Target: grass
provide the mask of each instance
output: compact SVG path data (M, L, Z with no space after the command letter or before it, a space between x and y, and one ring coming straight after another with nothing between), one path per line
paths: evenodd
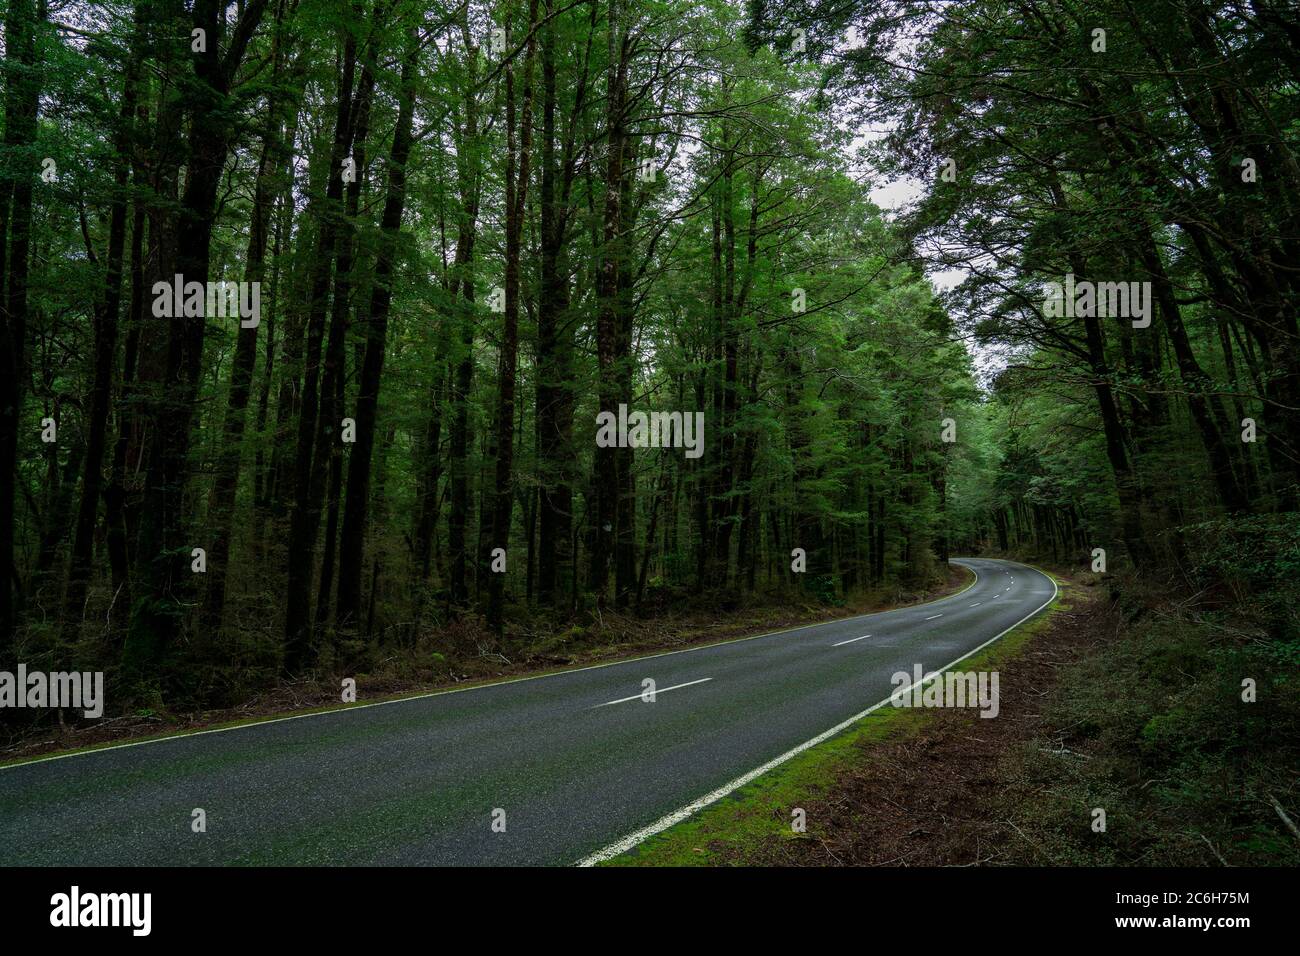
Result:
M1272 594L1197 605L1162 583L1113 578L1092 599L1067 582L1054 607L961 664L963 670L1005 669L1054 624L1055 610L1077 611L1061 620L1063 644L1046 644L1032 656L1060 662L1027 736L1012 735L992 757L984 776L996 781L973 811L976 828L997 850L989 859L1001 865L1148 866L1300 865L1300 773L1300 645L1290 624L1279 629ZM937 711L885 708L605 865L741 865L799 858L829 863L846 844L820 826L828 807L863 840L873 822L853 812L851 780L889 779L901 744L920 734L944 734ZM790 827L793 808L816 805L819 823L801 835ZM1092 830L1094 808L1106 811L1106 831ZM952 853L969 851L954 832ZM1253 681L1255 700L1246 699L1246 680ZM818 842L814 847L783 844L786 840Z
M1016 756L1014 786L1006 808L1037 849L1022 862L1061 865L1156 865L1161 866L1300 865L1300 840L1291 833L1282 816L1295 820L1300 791L1296 770L1300 755L1300 645L1268 638L1265 629L1248 621L1239 606L1209 614L1147 613L1123 623L1120 638L1068 668L1045 714L1043 735L1087 759L1061 761L1035 746ZM1093 834L1082 811L1099 807L1106 810L1107 831ZM1255 682L1256 700L1243 700L1243 683L1248 678Z
M731 794L603 865L622 866L706 866L743 864L752 851L769 839L815 839L815 833L796 833L792 826L792 812L807 798L824 794L847 768L869 758L873 744L903 739L917 733L933 719L930 713L921 709L882 707L835 737L807 750ZM1049 626L1054 611L1070 608L1068 594L1073 585L1051 574L1060 590L1055 601L1042 613L1014 629L993 644L961 662L963 670L991 670L1013 657L1031 640Z

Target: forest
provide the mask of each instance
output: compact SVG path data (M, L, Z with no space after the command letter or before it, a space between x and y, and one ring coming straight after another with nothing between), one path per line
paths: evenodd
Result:
M729 609L933 587L951 556L985 553L1038 559L1083 572L1148 576L1250 600L1260 631L1294 662L1300 541L1300 18L1289 0L881 0L746 0L235 0L8 0L3 13L3 135L0 194L0 662L108 672L108 710L228 706L280 681L369 670L387 658L527 657L540 639L686 607Z

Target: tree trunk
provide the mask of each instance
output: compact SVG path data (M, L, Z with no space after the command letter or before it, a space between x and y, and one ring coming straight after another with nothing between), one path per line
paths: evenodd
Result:
M344 42L343 65L337 92L337 112L327 189L319 214L319 231L311 275L309 304L306 319L306 345L293 477L294 501L290 522L285 621L285 672L292 675L313 662L310 621L310 591L314 570L314 548L320 510L319 487L313 501L313 466L320 401L318 389L331 264L335 257L344 195L342 167L350 152L352 136L352 102L356 52L356 41L349 30Z
M408 53L403 63L399 112L388 164L389 175L368 317L364 321L366 344L356 399L356 440L349 457L346 508L340 543L338 600L336 620L341 628L355 627L360 608L360 584L378 403L386 344L396 250L406 195L406 168L412 144L415 70L418 45L412 30Z
M35 64L35 31L46 18L45 0L11 0L5 20L6 60L5 145L16 168L0 182L0 286L7 285L3 299L3 319L0 323L0 381L0 663L10 660L17 621L17 573L14 561L16 516L15 503L18 436L26 370L28 256L30 241L32 190L37 168L36 157L28 154L30 144L35 141L41 78ZM9 241L9 261L4 261L6 236Z
M220 455L216 464L207 522L209 530L207 584L202 620L206 628L217 629L221 625L225 602L231 537L234 529L235 498L240 480L244 435L257 351L258 326L247 326L241 320L233 360ZM246 258L245 280L260 285L264 277L269 224L274 205L283 185L279 176L286 158L283 140L281 105L276 95L285 53L281 43L281 24L277 19L274 42L271 92L265 107L268 117L254 190Z

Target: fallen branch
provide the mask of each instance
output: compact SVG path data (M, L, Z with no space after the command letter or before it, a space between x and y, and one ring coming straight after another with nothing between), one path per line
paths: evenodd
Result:
M1300 830L1295 823L1288 815L1280 803L1272 793L1268 793L1268 797L1271 804L1279 817L1284 823L1296 839L1300 842Z
M1203 834L1198 834L1211 850L1215 856L1224 867L1229 867L1230 865L1220 854L1211 841Z

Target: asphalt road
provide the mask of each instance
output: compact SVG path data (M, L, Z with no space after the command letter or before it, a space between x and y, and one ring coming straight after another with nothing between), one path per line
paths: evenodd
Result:
M1021 564L983 559L958 559L978 573L977 583L959 594L928 604L636 660L355 709L282 720L0 768L0 865L358 865L569 864L631 841L640 832L891 696L894 672L943 668L1046 606L1056 591L1050 578ZM195 808L206 811L206 833L192 832ZM657 685L653 703L640 698L647 677ZM496 809L504 810L504 833L492 828Z

